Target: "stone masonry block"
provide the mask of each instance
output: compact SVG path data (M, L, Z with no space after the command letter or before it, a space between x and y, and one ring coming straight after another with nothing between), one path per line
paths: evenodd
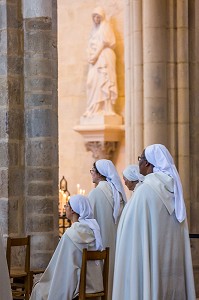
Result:
M28 186L28 196L53 196L53 193L52 182L37 182L35 183L29 183Z
M29 168L25 171L27 171L27 181L32 181L36 180L41 181L48 181L53 179L53 171L51 167L43 168L37 167L39 168Z
M8 170L6 169L0 169L0 198L7 198L8 196Z
M20 57L9 56L8 59L8 63L7 61L8 67L8 74L11 75L22 75L23 71L23 59Z
M29 197L28 196L27 203L27 210L29 214L33 213L42 214L53 214L53 210L54 208L53 204L54 200L51 198L42 198L36 199Z
M42 17L40 18L26 19L25 22L25 27L26 31L40 31L51 30L52 26L52 22L51 18L46 17Z
M0 55L0 76L4 76L3 75L5 76L7 73L7 56L5 55Z
M8 29L8 43L9 55L16 55L16 53L21 56L23 52L23 38L21 34L19 34L20 32L16 29Z
M36 232L40 233L45 232L49 232L53 231L54 225L53 214L52 216L46 215L32 215L32 217L29 217L28 221L27 222L27 226L26 228L28 232Z
M58 65L57 61L53 60L52 63L52 70L53 78L55 81L55 85L57 85L58 71Z
M30 52L33 54L39 53L43 54L45 52L51 52L52 44L52 40L51 35L49 31L44 31L46 32L31 32L25 33L24 41L25 45L24 44L25 50L25 52Z
M0 198L0 228L1 228L3 233L7 233L8 231L8 199L4 198Z
M52 32L56 34L57 34L57 0L55 0L54 2L53 0L53 5L52 18L53 22L52 23Z
M44 167L52 165L53 153L58 151L57 149L57 145L52 143L51 139L49 140L29 141L27 145L27 156L26 158L28 167L29 166L44 166Z
M8 128L8 117L7 113L5 109L1 109L0 112L0 139L3 138L7 138Z
M21 140L23 137L23 128L24 124L23 115L23 110L14 108L16 109L14 109L10 110L8 116L9 123L7 133L8 131L9 137L10 139L14 139Z
M52 80L51 78L35 77L33 78L25 79L25 91L37 92L38 91L47 91L51 92L52 90Z
M8 146L8 152L9 162L9 166L14 167L14 166L18 166L19 164L20 150L20 146L17 141L17 143L9 143Z
M18 203L19 199L17 199L9 198L9 232L13 234L17 234L18 236L18 228L19 218L22 218L22 216L19 216L18 213Z
M45 269L47 266L52 256L53 252L52 250L50 253L45 253L47 252L41 253L37 253L31 254L31 268L34 269Z
M9 3L8 1L7 6L7 26L10 28L18 28L19 24L18 15L18 1L15 1L15 3Z
M23 8L23 12L24 18L37 18L42 16L47 17L52 17L52 1L46 0L33 0L35 1L24 0L23 3L24 3Z
M44 59L44 58L42 59L25 59L24 64L24 72L25 76L44 76L48 77L52 76L52 62L48 59Z
M31 237L31 247L34 254L35 250L43 251L46 250L50 251L51 249L53 252L54 248L54 238L53 234L48 234L44 235L35 235Z
M0 3L0 30L3 29L5 29L7 25L6 22L6 4L4 3Z
M9 77L8 79L8 83L9 99L9 103L14 105L18 104L22 104L23 102L23 80L19 77L17 78L13 77Z
M7 32L4 30L0 30L0 49L1 53L6 53L7 47Z
M27 112L26 117L26 128L27 136L30 137L50 137L52 134L53 126L56 120L54 120L54 116L51 110L45 109L35 109Z
M7 78L6 77L2 77L1 79L0 77L0 106L5 106L7 102L8 96L7 82Z
M9 160L8 159L8 144L6 142L2 141L1 143L0 141L0 168L5 167L3 168L8 167Z
M24 191L24 184L23 186L24 178L24 172L23 168L15 167L17 168L10 168L9 173L9 196L11 197L22 196Z
M52 95L46 94L33 94L25 93L25 104L26 108L37 106L53 105L52 104L53 99Z

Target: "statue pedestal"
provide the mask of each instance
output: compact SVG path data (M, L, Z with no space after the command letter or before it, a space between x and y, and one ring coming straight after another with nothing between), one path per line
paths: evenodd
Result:
M94 159L106 158L110 159L113 153L116 149L117 143L122 139L124 132L124 126L122 123L122 117L116 114L111 115L97 115L89 117L80 117L80 124L74 127L74 130L83 135L87 151L92 151Z

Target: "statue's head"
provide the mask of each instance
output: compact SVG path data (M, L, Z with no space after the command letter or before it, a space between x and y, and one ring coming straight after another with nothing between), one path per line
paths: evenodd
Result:
M101 22L102 21L105 19L105 14L104 10L100 7L96 7L93 11L92 13L92 17L93 21L96 25L99 25Z

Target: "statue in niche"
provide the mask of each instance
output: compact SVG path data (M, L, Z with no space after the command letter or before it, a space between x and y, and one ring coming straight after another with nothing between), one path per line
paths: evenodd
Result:
M90 35L88 46L88 58L89 68L87 80L87 108L83 116L86 117L90 117L97 114L104 115L115 115L113 106L115 103L118 96L116 77L116 57L114 52L115 42L115 36L113 31L109 23L106 19L105 13L103 9L98 7L92 12L92 17L94 25Z

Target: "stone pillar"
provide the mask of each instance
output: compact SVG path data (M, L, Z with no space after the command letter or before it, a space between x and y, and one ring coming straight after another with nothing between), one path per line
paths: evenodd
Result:
M143 0L143 54L144 76L144 146L155 143L162 143L167 146L168 139L167 136L167 114L168 116L167 107L167 65L166 44L167 40L166 23L166 0L159 1L157 0Z
M24 38L24 93L25 115L25 161L26 165L25 174L26 223L26 231L32 235L31 241L32 253L32 267L46 267L58 240L58 119L57 96L57 2L54 0L23 0Z
M137 157L142 151L144 146L143 145L143 47L142 24L142 0L126 0L125 13L125 66L126 88L126 106L125 104L126 112L125 122L126 134L126 164L137 162Z
M24 234L24 188L23 184L24 172L24 162L23 158L24 148L23 126L24 124L23 109L24 105L23 96L23 47L22 43L23 39L22 26L21 5L21 1L10 1L4 0L0 2L0 89L0 173L0 226L2 226L4 234L8 234L19 235Z
M199 67L198 69L199 61L199 2L196 0L192 0L189 5L189 39L190 43L189 44L190 73L190 116L191 114L190 123L190 173L191 183L190 181L191 188L190 192L191 206L191 217L190 228L191 232L195 233L199 233L198 210L199 212L199 174L198 170L199 162L199 157L198 153L199 145L199 97L198 89L199 75ZM196 257L198 256L196 247ZM198 271L198 279L199 277L199 269ZM198 285L198 291L199 289L199 283Z
M190 159L189 151L190 147L189 128L189 57L188 34L188 0L181 0L177 2L177 65L177 86L178 108L178 169L181 177L186 203L188 218L189 220L190 200L190 167L189 169Z
M199 224L198 220L199 204L199 175L198 171L199 161L198 151L199 147L199 95L198 91L199 73L199 33L199 3L197 0L189 1L189 62L190 60L189 71L190 103L190 144L190 228L190 233L199 233ZM192 256L194 267L195 286L197 294L197 299L199 296L199 268L198 259L199 239L191 239L192 252Z
M168 131L169 149L173 156L176 163L177 163L178 148L177 123L176 117L177 115L177 75L176 77L177 71L177 65L176 50L177 44L176 39L177 33L176 26L176 13L175 0L169 0L167 7L167 15L168 33L168 37L167 58L168 56L167 73L168 85L167 89L168 109Z

